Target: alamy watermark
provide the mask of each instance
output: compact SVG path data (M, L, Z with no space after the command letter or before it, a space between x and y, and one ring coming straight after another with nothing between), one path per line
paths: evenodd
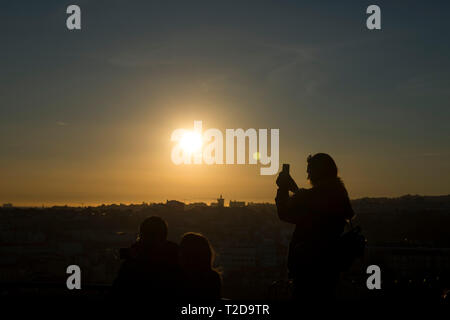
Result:
M66 13L71 15L67 17L66 22L66 26L68 30L81 30L81 8L77 5L69 5L66 10Z
M212 127L202 132L202 121L194 121L194 126L193 130L177 129L172 132L171 140L178 143L172 148L171 158L174 165L189 164L246 164L246 157L248 160L248 164L255 165L259 163L267 166L260 168L260 175L273 175L277 173L279 169L279 129L263 129L257 129L250 128L244 131L244 129L225 129L225 149L224 146L224 136L221 130ZM268 135L270 132L270 156L268 148ZM248 153L246 149L246 140L248 140Z
M81 30L81 9L79 5L72 4L67 7L66 12L69 15L66 20L66 26L68 30ZM377 5L369 5L366 10L366 14L370 14L369 15L366 20L366 25L367 29L372 30L381 30L381 8Z

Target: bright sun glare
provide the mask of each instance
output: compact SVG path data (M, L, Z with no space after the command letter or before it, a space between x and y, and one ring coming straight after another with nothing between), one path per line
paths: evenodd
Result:
M183 134L183 135L179 142L180 146L185 152L192 153L196 152L200 150L202 146L202 137L199 133L188 131Z

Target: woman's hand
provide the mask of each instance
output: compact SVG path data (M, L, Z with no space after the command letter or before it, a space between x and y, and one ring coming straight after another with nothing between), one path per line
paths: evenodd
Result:
M290 175L290 174L283 171L281 171L278 176L276 182L277 186L281 189L282 189L294 192L298 190L298 186Z

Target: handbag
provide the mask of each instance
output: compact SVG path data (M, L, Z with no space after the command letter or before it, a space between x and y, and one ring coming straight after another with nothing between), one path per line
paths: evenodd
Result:
M363 257L367 241L365 237L362 233L361 226L353 227L351 221L349 221L350 229L349 231L345 232L339 237L337 255L340 271L348 271L353 263L357 258Z

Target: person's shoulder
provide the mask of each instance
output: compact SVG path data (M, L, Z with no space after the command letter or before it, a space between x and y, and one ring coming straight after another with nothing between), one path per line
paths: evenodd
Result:
M202 272L197 275L199 278L204 279L201 281L204 281L206 283L212 283L221 282L221 274L217 271L214 269L210 269L210 270Z
M124 259L121 264L119 270L120 273L128 273L136 269L140 262L140 261L138 258L134 257L129 257L125 259Z
M174 255L178 255L179 249L179 245L174 242L167 240L164 246L164 250L168 253Z
M213 269L211 271L211 277L216 281L221 282L222 278L221 279L221 274L217 271Z
M167 248L175 250L178 250L179 246L179 245L174 242L167 240L165 245L166 245Z
M214 270L210 270L213 272L212 277L213 277L212 284L212 285L214 289L214 294L217 296L214 298L220 299L221 295L222 295L221 290L222 292L222 279L221 275L218 271Z
M203 280L205 285L210 288L216 288L220 289L222 285L222 278L220 274L220 273L213 269L211 269L211 270L203 274Z

